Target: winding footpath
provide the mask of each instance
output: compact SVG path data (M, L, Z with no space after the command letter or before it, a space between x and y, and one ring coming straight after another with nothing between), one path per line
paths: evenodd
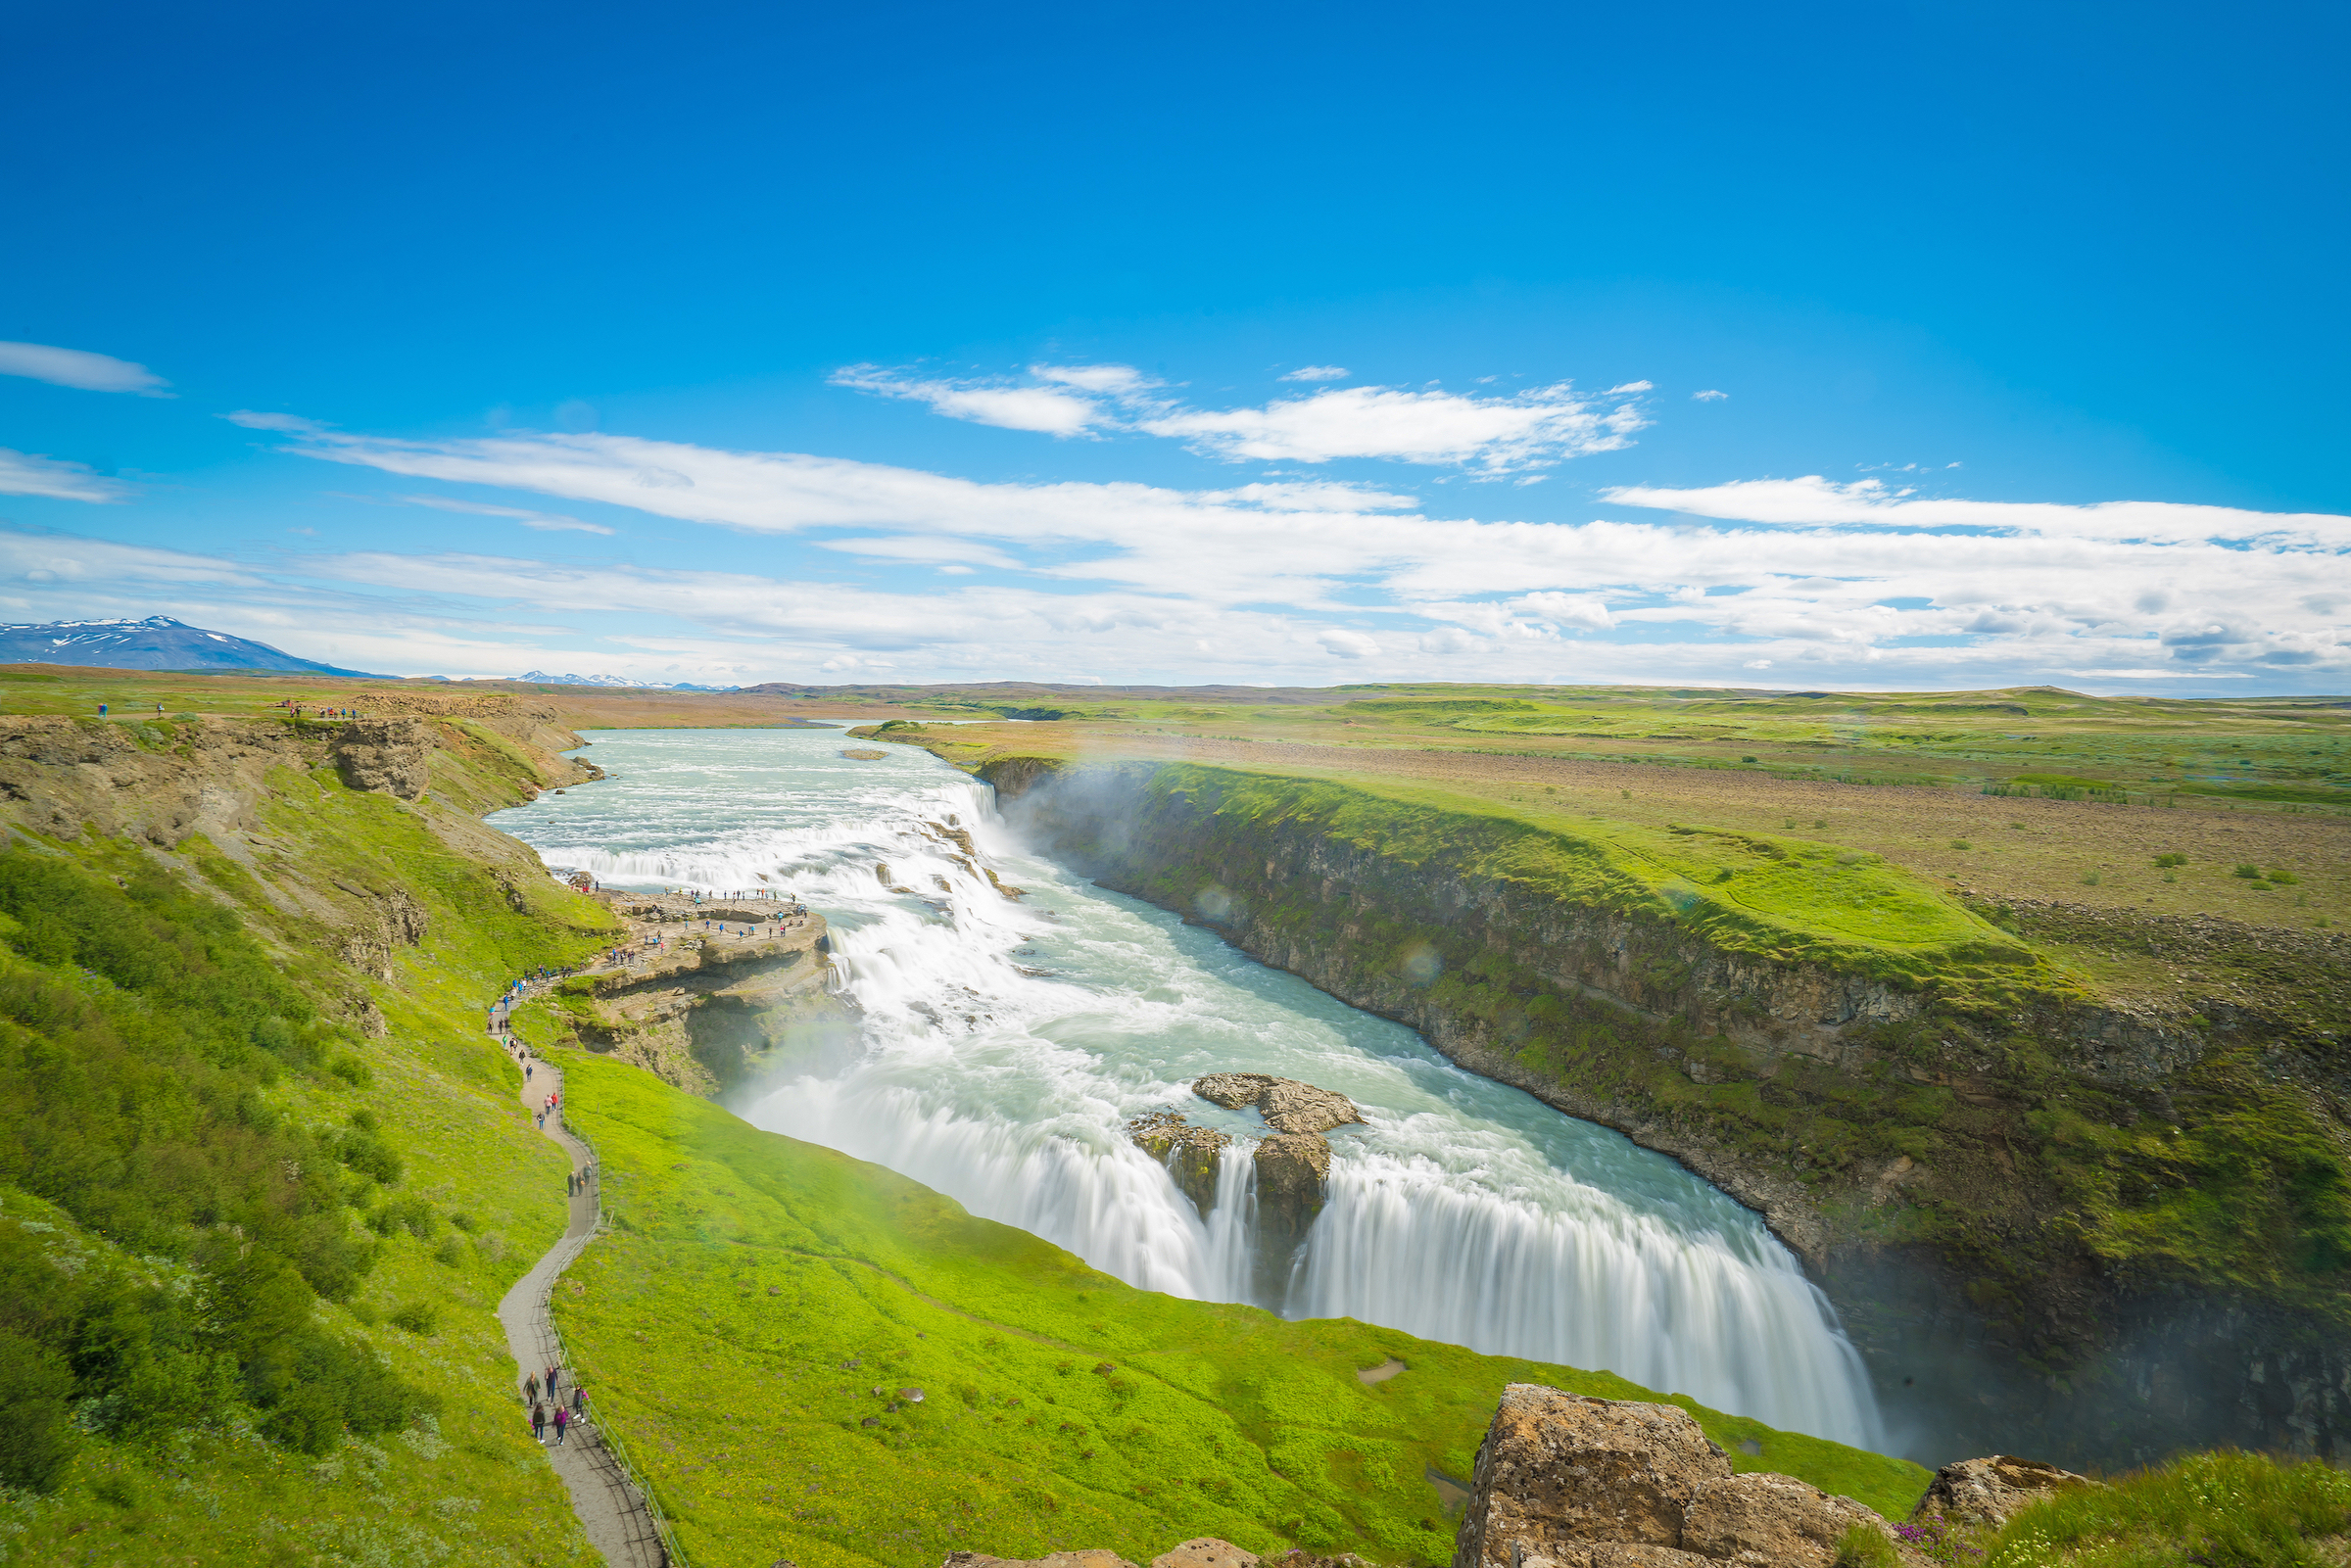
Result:
M551 1423L544 1451L570 1493L573 1507L589 1538L612 1568L670 1568L671 1562L652 1515L602 1438L600 1421L573 1423L564 1444L555 1444ZM515 1391L525 1416L529 1410L521 1387L524 1377L563 1363L562 1348L551 1322L550 1296L557 1277L596 1236L600 1205L594 1180L583 1180L569 1203L569 1223L563 1235L504 1296L496 1309L515 1361ZM531 1069L517 1094L527 1112L535 1116L551 1092L560 1093L563 1079L557 1069L525 1053L518 1060ZM590 1164L589 1151L564 1129L559 1115L550 1117L542 1131L565 1149L575 1177Z

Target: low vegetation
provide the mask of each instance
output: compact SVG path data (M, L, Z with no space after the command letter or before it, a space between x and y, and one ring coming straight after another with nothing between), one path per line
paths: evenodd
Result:
M588 1562L594 1555L518 1416L493 1304L562 1227L561 1154L528 1129L504 1055L480 1033L480 1008L525 961L560 962L595 944L602 914L550 886L516 908L489 866L455 851L432 831L433 812L344 789L331 769L282 770L255 808L250 841L222 845L193 834L168 851L126 834L14 832L0 857L0 1561L231 1560L268 1565L380 1561ZM414 945L351 946L396 889L423 930Z
M2284 1463L2261 1455L2219 1452L2189 1455L2097 1488L2071 1492L2024 1511L2000 1531L1973 1541L1957 1532L1935 1531L1925 1543L1941 1561L1980 1564L1982 1568L2031 1568L2061 1561L2073 1568L2174 1568L2181 1563L2248 1568L2333 1568L2351 1556L2351 1473L2320 1462Z

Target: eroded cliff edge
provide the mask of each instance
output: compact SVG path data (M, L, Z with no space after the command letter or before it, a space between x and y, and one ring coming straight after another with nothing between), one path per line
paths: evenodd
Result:
M1323 783L1177 765L1069 767L1008 757L982 767L1009 820L1108 885L1176 911L1349 1003L1412 1025L1453 1060L1671 1155L1759 1212L1814 1270L1869 1363L1897 1441L1930 1461L2005 1447L2116 1467L2191 1446L2234 1445L2328 1454L2351 1452L2351 1354L2345 1354L2351 1232L2344 1224L2346 1062L2335 1019L2351 970L2339 943L2304 944L2300 1004L2271 1008L2220 997L2192 1017L2110 1006L2064 983L2012 933L1982 921L1924 956L1814 945L1705 918L1704 891L1553 874L1524 823L1413 807Z

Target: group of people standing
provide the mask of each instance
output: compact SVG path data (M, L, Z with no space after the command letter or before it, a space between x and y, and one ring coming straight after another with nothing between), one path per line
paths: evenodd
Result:
M526 1377L522 1392L530 1409L530 1418L535 1439L545 1445L550 1425L554 1430L553 1444L562 1447L571 1426L587 1419L583 1388L573 1383L567 1401L558 1388L564 1372L559 1364L550 1364L543 1375L535 1373Z

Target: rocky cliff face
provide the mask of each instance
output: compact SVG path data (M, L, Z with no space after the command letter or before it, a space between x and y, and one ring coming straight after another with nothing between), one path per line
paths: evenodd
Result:
M633 940L659 933L662 948L624 968L567 981L563 998L573 1029L587 1048L630 1061L692 1092L721 1096L747 1088L776 1070L808 1066L823 1053L847 1049L855 1032L847 1007L827 990L829 939L824 920L810 913L787 918L781 934L753 937L706 934L698 926L705 919L739 927L776 918L774 908L691 908L682 900L624 894L605 899L631 925Z
M1090 769L1074 780L1029 758L984 768L1011 821L1111 885L1211 925L1243 949L1355 1005L1409 1023L1455 1061L1669 1154L1753 1209L1804 1259L1847 1319L1896 1432L1928 1462L2008 1447L2119 1467L2194 1444L2351 1452L2351 1351L2326 1316L2215 1292L2133 1285L2069 1238L2075 1194L2051 1173L2037 1119L2074 1089L2108 1086L2114 1115L2164 1116L2168 1084L2212 1045L2183 1024L2054 996L1994 1016L1962 1016L1884 979L1722 951L1665 920L1577 905L1431 857L1412 864L1285 818L1251 818L1149 785L1151 769Z

